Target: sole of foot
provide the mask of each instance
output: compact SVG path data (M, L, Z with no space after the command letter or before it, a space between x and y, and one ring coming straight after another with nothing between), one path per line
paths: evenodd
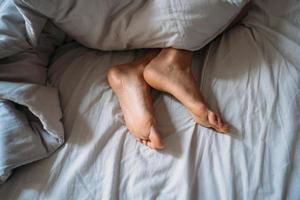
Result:
M226 133L230 131L230 126L222 120L219 114L216 113L209 109L207 105L204 101L198 89L197 84L192 74L191 68L192 64L192 52L170 48L164 49L153 59L145 67L143 75L146 82L152 87L158 90L166 92L172 95L180 101L191 113L197 123L205 127L214 129L216 131L222 133Z
M145 81L143 75L145 64L149 62L155 55L153 54L148 54L143 57L131 63L114 66L110 68L107 74L108 82L112 89L116 95L123 113L126 125L131 133L135 136L138 141L144 144L153 149L160 149L165 148L161 137L156 127L156 122L153 114L151 94L149 85Z

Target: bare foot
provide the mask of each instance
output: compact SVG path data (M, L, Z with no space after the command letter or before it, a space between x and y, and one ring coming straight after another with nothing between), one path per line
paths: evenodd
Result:
M126 124L130 132L142 143L154 149L163 149L163 143L159 133L156 127L155 119L152 112L152 102L149 85L145 81L143 77L143 72L146 64L149 63L152 58L158 54L156 52L152 52L147 54L143 57L133 62L112 67L108 72L108 81L116 95L120 104L124 117Z
M224 122L218 114L210 110L205 103L198 89L197 90L197 85L191 71L192 59L192 52L178 49L169 48L167 49L163 49L146 67L144 71L144 77L146 82L152 87L157 89L171 94L175 97L181 102L189 109L197 123L205 127L212 128L219 132L225 133L229 131L230 128L229 125Z

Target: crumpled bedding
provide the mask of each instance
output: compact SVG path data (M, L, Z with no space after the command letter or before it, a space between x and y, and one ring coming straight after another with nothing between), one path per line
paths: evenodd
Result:
M47 17L74 39L87 47L102 50L123 50L143 48L159 48L172 47L181 49L198 50L207 44L225 29L234 19L249 0L224 0L220 1L210 0L176 0L168 1L154 0L150 1L142 0L123 0L119 1L103 0L88 0L84 1L78 0L54 0L50 1L46 0L14 0L22 9L26 9Z
M300 7L297 1L264 0L255 2L244 22L220 36L204 50L197 52L193 61L194 75L199 81L199 86L206 100L214 110L219 111L234 128L230 135L222 135L208 129L195 125L187 110L171 96L158 92L154 92L154 108L159 128L166 143L166 149L162 151L153 151L138 143L131 135L124 124L121 111L116 98L106 81L105 73L110 66L129 61L144 53L143 51L105 52L91 50L74 43L68 44L58 49L51 64L49 75L50 83L59 89L66 133L66 144L49 158L17 169L14 175L5 184L0 186L0 195L9 199L196 199L300 199L299 185L300 169L300 103L300 61L299 28Z
M61 109L59 103L58 92L56 88L45 86L47 77L47 66L51 56L57 45L61 44L65 37L65 34L57 28L47 19L32 15L29 12L27 16L16 7L12 0L4 0L0 2L0 103L0 111L1 115L0 122L0 183L3 183L11 174L13 169L22 165L47 157L56 150L63 144L64 140Z
M225 29L249 0L227 1L191 1L187 2L181 1L132 1L124 0L119 2L105 1L91 1L87 2L77 1L51 1L1 0L0 5L0 73L0 88L13 87L13 91L0 90L1 101L5 102L1 108L2 113L19 112L18 104L25 106L30 115L38 118L40 128L36 129L31 125L32 130L30 134L36 133L34 137L42 137L44 131L48 132L49 137L44 137L43 142L35 145L40 145L39 149L47 148L53 140L57 141L56 150L62 143L62 129L56 129L54 135L47 127L63 123L55 116L60 115L59 109L52 109L57 112L46 116L52 119L43 118L32 111L34 109L42 112L44 108L40 108L39 103L43 102L43 105L56 105L55 98L46 99L47 95L37 96L27 87L29 83L41 90L47 91L44 86L46 82L48 64L56 47L64 43L66 35L55 26L58 26L73 38L88 47L103 50L120 50L136 48L165 47L173 46L178 48L191 49L199 49L209 42ZM11 115L16 117L11 120L10 128L5 127L0 133L3 139L1 149L4 160L0 162L1 176L8 177L12 169L21 165L41 158L29 159L26 163L21 153L17 155L12 151L13 145L26 140L21 137L13 138L14 135L22 136L22 132L31 128L27 125L33 123L31 117L26 116L25 120L18 119L18 115ZM13 101L22 99L29 94L32 95L34 102L40 102L29 106L24 102ZM19 158L13 161L8 158L12 156ZM10 95L17 96L13 99L6 98ZM60 135L59 143L55 135ZM22 130L23 126L29 128ZM10 124L7 117L6 123ZM13 92L8 96L7 92ZM44 155L50 155L51 151ZM58 93L51 93L52 96Z
M62 116L57 91L55 88L41 86L32 84L5 82L0 82L0 115L1 119L0 134L1 132L0 139L1 142L0 147L1 151L0 162L0 182L3 183L11 174L13 169L28 163L47 157L61 146L64 142L63 127L61 122ZM46 102L48 106L44 106Z

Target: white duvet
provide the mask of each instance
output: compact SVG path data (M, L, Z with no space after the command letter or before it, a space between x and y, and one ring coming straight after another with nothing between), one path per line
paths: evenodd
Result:
M115 96L106 81L105 72L110 66L128 61L143 53L142 51L112 52L93 51L73 43L59 49L50 69L49 78L51 83L59 88L66 132L66 144L50 158L17 169L14 174L5 184L0 186L0 196L6 199L55 199L190 199L300 199L300 166L300 89L300 34L300 4L296 1L265 1L257 3L251 8L249 16L240 25L225 33L202 51L195 55L193 64L195 77L200 81L199 86L205 98L213 108L218 111L235 127L230 136L218 134L211 130L195 125L187 110L170 95L154 92L154 108L159 127L166 143L166 149L162 151L153 151L138 143L130 134L124 124L121 111Z
M64 135L63 126L61 120L62 116L57 89L45 86L47 75L47 67L51 55L58 44L64 39L65 35L60 31L50 22L46 18L29 16L25 21L24 15L17 8L12 0L1 0L0 3L0 185L11 175L14 168L39 160L48 156L64 143Z

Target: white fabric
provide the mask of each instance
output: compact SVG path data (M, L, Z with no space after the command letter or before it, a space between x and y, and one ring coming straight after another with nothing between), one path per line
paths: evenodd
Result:
M33 84L20 83L4 82L0 81L0 149L0 183L4 182L9 176L14 168L47 157L63 144L64 140L64 130L61 122L62 116L57 91L55 88L41 86Z
M199 49L205 45L225 29L248 1L249 0L187 0L153 0L149 1L143 0L120 0L116 1L108 0L54 0L50 1L46 0L16 0L18 4L24 6L50 18L55 24L76 40L88 47L103 50L118 50L142 48L172 47L194 50Z
M220 111L228 122L236 127L230 136L217 134L211 130L195 125L186 109L173 98L166 94L156 93L154 106L159 128L163 134L167 149L159 152L153 151L138 143L128 132L124 124L119 106L113 93L106 83L105 73L109 66L132 60L137 54L132 51L114 53L94 51L74 45L64 47L53 62L50 73L50 81L60 89L66 133L66 144L50 158L18 169L8 182L0 187L0 196L5 196L7 200L22 199L133 199L269 199L300 199L299 184L300 170L299 166L300 160L300 93L299 89L300 81L300 60L299 29L300 5L295 1L266 0L253 7L243 25L236 27L213 42L209 47L204 62L200 51L195 57L194 64L196 78L200 77L199 68L204 65L201 87L202 93L213 109Z
M59 147L64 142L63 128L61 120L62 119L57 90L43 86L46 82L47 74L47 66L51 55L58 44L61 44L65 36L63 32L59 30L50 22L46 18L26 10L25 8L21 11L16 6L12 0L4 0L0 2L0 108L0 183L5 181L16 167L47 157Z
M4 0L0 2L0 81L5 81L46 84L47 68L50 57L57 45L61 44L65 38L65 34L44 17L27 10L26 8L20 8L16 6L12 0Z
M2 81L23 82L28 83L45 84L47 77L47 68L52 54L57 46L62 44L65 38L65 34L51 23L49 20L44 27L38 39L39 41L36 46L31 46L22 50L22 51L18 53L14 52L14 54L4 58L0 59L0 80ZM3 57L3 52L0 50L0 57ZM14 44L10 44L8 49L14 46ZM12 26L16 24L11 24ZM1 47L1 40L0 45Z
M25 50L31 49L37 45L37 40L42 29L46 23L46 19L43 17L28 15L29 18L25 17L19 10L14 3L13 0L2 0L0 3L0 59L9 56L16 54ZM36 26L32 26L33 21ZM24 14L26 10L24 7Z

